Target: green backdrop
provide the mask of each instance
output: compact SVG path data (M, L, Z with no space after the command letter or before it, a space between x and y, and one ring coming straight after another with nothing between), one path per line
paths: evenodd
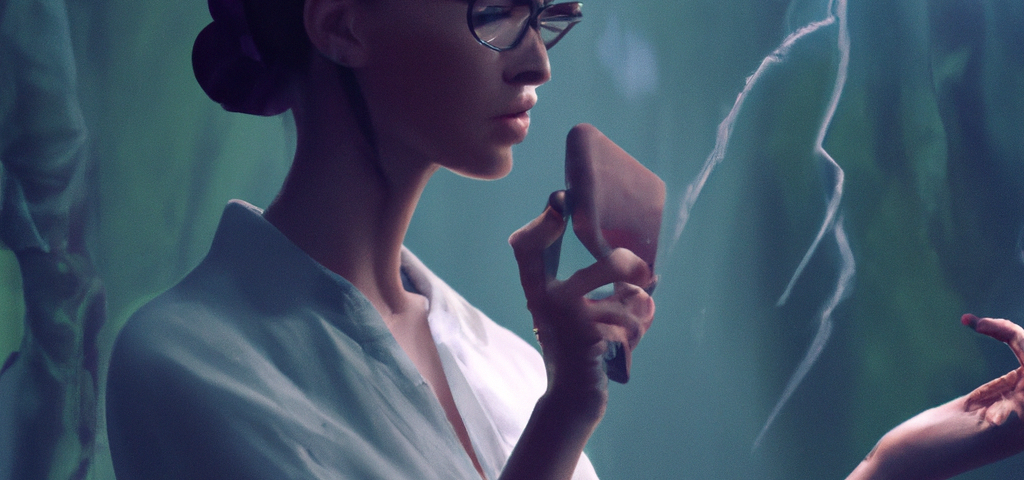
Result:
M562 187L564 136L574 123L590 122L666 180L669 191L661 253L656 322L635 354L631 383L613 386L607 415L587 449L602 478L843 478L884 432L915 413L963 394L1016 365L1009 350L958 325L962 312L1021 320L1024 286L1021 240L1024 200L1024 6L1019 0L851 0L845 13L818 0L587 0L584 21L551 52L554 80L541 88L529 139L515 150L515 171L502 181L478 182L441 171L426 190L406 242L426 264L487 314L529 340L532 335L507 236L541 211L549 192ZM109 320L100 338L103 355L129 313L184 275L204 255L221 209L233 197L266 207L287 170L292 141L289 117L255 118L225 112L206 98L192 77L189 52L196 33L209 21L205 1L67 0L83 105L91 143L89 246L107 292ZM20 281L14 257L7 252L0 259L0 357L16 349L21 335ZM715 148L718 128L747 86L727 147L697 198L677 241L674 236L685 194ZM759 441L755 443L816 335L828 341ZM777 302L826 220L831 198L840 206L784 305ZM962 478L1015 478L1024 458L1014 458ZM113 478L102 438L90 479ZM856 272L836 307L823 314L845 269ZM787 51L773 54L790 34L831 17L832 23L817 24ZM823 144L838 169L813 149L820 126L831 118ZM583 265L588 255L570 244L563 268ZM834 116L827 109L838 80L845 80ZM766 75L746 84L768 57ZM849 34L848 65L844 61L843 31Z

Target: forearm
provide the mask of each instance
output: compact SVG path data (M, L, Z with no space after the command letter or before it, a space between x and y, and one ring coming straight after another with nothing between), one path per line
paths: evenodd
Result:
M850 475L847 480L876 479L945 479L966 471L1007 457L1019 451L1018 442L1014 440L1021 427L1021 420L1014 415L998 426L986 420L981 410L968 410L965 396L948 403L921 413L888 432L878 443L872 451Z
M549 392L539 400L527 425L501 474L501 480L524 479L570 479L587 442L603 416L607 398L607 390L582 402L576 397Z

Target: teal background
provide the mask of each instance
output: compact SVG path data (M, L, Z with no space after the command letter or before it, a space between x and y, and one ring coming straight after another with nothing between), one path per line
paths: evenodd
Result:
M1008 348L964 329L957 320L963 312L1021 320L1024 280L1020 237L1024 213L1024 4L1016 0L850 0L848 15L851 43L848 79L824 145L846 174L840 214L857 266L852 289L831 318L834 328L822 354L755 449L754 442L815 334L820 310L837 279L839 252L834 242L823 241L784 307L774 305L824 219L825 199L835 178L812 155L811 147L840 63L834 28L809 39L748 97L725 158L704 189L677 244L663 235L655 325L636 352L630 384L614 385L606 418L587 447L602 478L843 478L886 430L924 409L949 400L1016 366ZM715 145L717 128L758 66L793 30L827 16L826 2L770 0L587 1L584 21L550 53L554 80L540 89L529 140L515 149L516 167L506 179L483 183L441 171L425 192L406 243L431 268L482 310L528 340L532 336L507 236L540 212L549 192L562 187L564 136L575 123L590 122L666 180L669 190L664 229L671 233L681 197ZM109 321L101 340L105 354L127 314L184 275L204 255L222 208L233 197L266 207L287 171L292 142L289 117L255 118L225 112L206 98L192 77L190 55L193 37L209 20L204 1L68 0L81 100L92 140L90 247L107 290ZM0 267L0 358L17 348L21 333L20 283L14 257L4 250ZM1024 462L1019 456L961 478L1017 478ZM564 268L584 266L587 253L569 241ZM108 458L101 447L91 478L112 479Z

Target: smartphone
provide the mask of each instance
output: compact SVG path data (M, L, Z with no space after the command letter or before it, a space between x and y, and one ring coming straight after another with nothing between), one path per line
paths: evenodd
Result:
M566 193L566 205L575 235L595 258L603 258L616 248L627 248L646 262L654 270L666 191L665 183L655 174L646 168L592 125L581 124L574 127L567 136L565 165ZM629 346L618 340L610 339L605 359L609 379L622 383L628 382L631 353Z

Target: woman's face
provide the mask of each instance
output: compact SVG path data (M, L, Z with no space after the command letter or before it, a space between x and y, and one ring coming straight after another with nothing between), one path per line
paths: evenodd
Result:
M463 175L481 178L498 178L507 174L512 165L511 146L525 140L530 121L528 111L537 101L536 88L551 78L547 52L537 32L531 29L518 48L498 53L478 43L466 24L466 0L375 0L368 3L361 15L362 27L368 54L366 63L356 71L369 107L379 146L386 158L440 165Z

